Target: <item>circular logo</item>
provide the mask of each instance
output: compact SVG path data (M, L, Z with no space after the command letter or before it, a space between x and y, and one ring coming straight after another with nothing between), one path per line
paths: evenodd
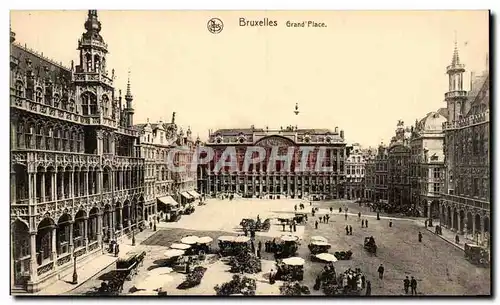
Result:
M220 33L223 29L224 25L222 21L218 18L213 18L208 21L207 26L208 29L211 33L216 34Z

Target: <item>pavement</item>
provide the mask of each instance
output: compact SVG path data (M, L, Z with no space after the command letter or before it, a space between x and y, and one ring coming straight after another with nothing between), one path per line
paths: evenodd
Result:
M71 272L66 276L58 280L52 284L35 293L35 295L60 295L65 294L79 287L104 269L115 263L118 258L111 254L107 253L98 256L80 265L77 264L78 278L78 284L73 284L73 272ZM144 240L155 233L154 231L146 229L135 236L136 240L136 246L131 246L131 239L125 238L120 242L120 253L126 253L136 248Z

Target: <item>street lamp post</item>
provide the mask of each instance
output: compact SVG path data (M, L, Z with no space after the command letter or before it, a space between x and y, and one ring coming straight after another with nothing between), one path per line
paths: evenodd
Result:
M132 246L135 246L136 241L135 238L135 231L136 230L132 229Z

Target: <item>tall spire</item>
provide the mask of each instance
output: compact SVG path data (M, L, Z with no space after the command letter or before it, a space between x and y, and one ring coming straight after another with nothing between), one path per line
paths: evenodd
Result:
M130 69L128 72L128 76L127 89L125 97L126 100L133 99L132 93L131 93L130 76Z
M459 65L460 63L459 53L458 49L458 45L456 35L456 31L455 33L454 50L453 54L452 61L451 65L454 66Z

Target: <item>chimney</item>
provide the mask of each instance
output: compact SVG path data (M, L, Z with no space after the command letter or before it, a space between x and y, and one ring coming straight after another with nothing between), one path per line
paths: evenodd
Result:
M340 130L340 136L343 140L344 138L344 131L342 130Z
M473 82L475 77L475 73L471 71L470 78L470 91L474 90L473 89Z

